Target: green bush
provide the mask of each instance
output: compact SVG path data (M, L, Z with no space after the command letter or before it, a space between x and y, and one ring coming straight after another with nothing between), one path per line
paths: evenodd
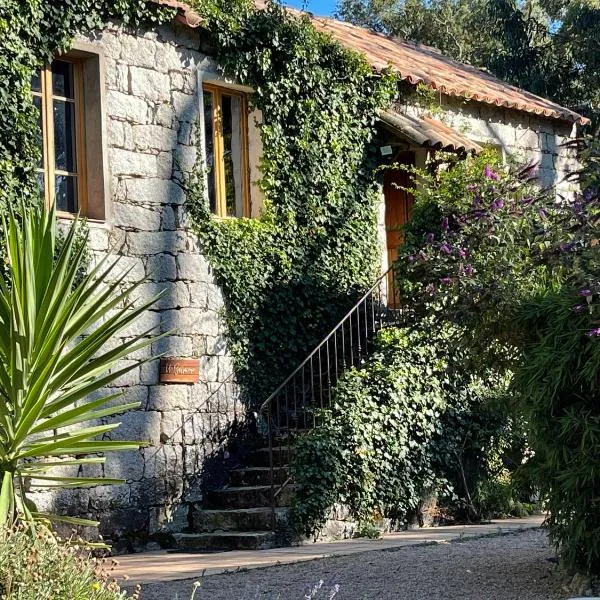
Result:
M579 301L575 295L563 292L542 297L522 308L521 323L531 336L525 350L522 368L518 372L515 386L521 393L529 413L531 442L536 454L528 464L528 471L540 487L550 512L547 522L552 541L559 547L563 561L567 567L596 573L600 572L600 347L596 337L585 335L591 326L597 327L598 306L589 305L594 314L574 315L573 308ZM598 302L596 294L592 303Z
M296 530L309 536L321 524L334 502L347 505L356 521L370 522L375 514L390 518L401 524L411 520L425 497L435 493L461 518L479 519L485 511L477 503L475 492L480 482L495 477L500 470L506 450L513 447L510 418L506 411L490 406L496 396L505 392L507 380L491 370L484 376L475 377L466 369L467 355L458 353L452 342L459 333L448 328L436 332L427 328L382 330L377 337L377 349L362 368L349 371L336 386L333 409L323 427L309 433L297 442L292 468L296 478L301 484L292 513Z
M512 482L503 481L502 471L476 488L475 497L491 513L528 511L526 491L537 486L550 513L546 524L566 567L600 573L600 341L600 143L597 137L579 141L584 170L571 176L580 181L582 190L572 201L555 202L554 190L540 190L531 179L531 168L502 167L497 159L487 154L456 164L449 158L450 167L437 175L423 174L421 187L415 191L417 201L398 269L403 282L403 298L417 313L433 322L458 324L470 334L461 343L480 350L480 357L471 367L475 373L487 364L515 372L508 392L525 418L533 456L516 476L523 493L512 494Z
M37 526L35 533L24 527L0 530L0 597L4 600L119 600L129 597L110 577L110 571L102 567L102 563L92 558L75 546L59 543L49 530Z

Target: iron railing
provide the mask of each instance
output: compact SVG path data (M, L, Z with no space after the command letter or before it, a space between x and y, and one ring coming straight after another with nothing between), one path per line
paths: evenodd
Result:
M273 527L276 527L276 507L280 504L282 491L293 481L286 468L290 460L294 438L305 431L318 427L323 411L331 408L333 390L341 375L350 368L360 366L372 350L374 336L382 328L399 325L403 320L403 314L398 301L393 268L389 268L375 283L311 353L267 399L258 410L258 422L268 440Z

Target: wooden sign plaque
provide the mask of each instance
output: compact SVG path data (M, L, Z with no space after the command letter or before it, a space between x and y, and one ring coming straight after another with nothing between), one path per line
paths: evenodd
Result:
M199 382L199 360L193 359L161 358L160 363L160 383L172 383L193 384Z

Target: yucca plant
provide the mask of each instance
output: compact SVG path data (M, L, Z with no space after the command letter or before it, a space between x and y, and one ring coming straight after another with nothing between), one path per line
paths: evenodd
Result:
M89 423L139 406L137 402L106 408L119 394L87 401L89 395L136 367L138 363L119 368L120 359L148 345L157 338L149 331L108 348L107 343L125 329L156 301L156 297L134 305L131 294L141 283L125 285L128 272L115 272L118 262L107 256L81 278L86 250L86 228L75 219L58 250L55 215L41 208L22 208L18 217L11 214L5 224L6 269L0 281L0 528L17 520L51 519L89 525L91 521L61 516L40 514L26 496L27 490L42 487L63 488L82 487L121 482L105 478L64 477L56 473L56 467L87 465L102 462L107 451L129 451L140 446L140 442L112 441L98 438L118 427L119 423L95 425Z

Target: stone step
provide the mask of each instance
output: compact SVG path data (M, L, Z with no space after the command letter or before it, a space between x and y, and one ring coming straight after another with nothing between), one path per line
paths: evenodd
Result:
M239 468L229 471L231 485L239 487L246 486L250 486L271 485L271 469L267 466L265 467L259 467ZM287 466L281 467L274 467L273 474L274 483L281 484L285 482L289 476Z
M263 507L259 508L236 509L230 510L195 510L192 514L192 532L203 533L219 531L270 531L272 528L272 521L273 515L270 507ZM275 522L283 522L287 520L289 510L285 508L279 508L275 509Z
M217 490L209 491L206 495L204 502L205 509L234 509L271 507L271 486L264 486L230 486ZM296 486L288 484L280 492L276 497L275 502L277 507L287 507L291 505Z
M265 447L252 451L248 456L248 462L250 466L265 467L270 467L270 461L269 448ZM273 449L273 466L282 467L288 464L288 461L290 453L288 446L278 446Z
M275 544L275 536L273 532L257 531L248 531L244 532L225 532L203 533L192 533L186 534L182 533L174 534L175 543L177 548L183 550L257 550L272 548Z

